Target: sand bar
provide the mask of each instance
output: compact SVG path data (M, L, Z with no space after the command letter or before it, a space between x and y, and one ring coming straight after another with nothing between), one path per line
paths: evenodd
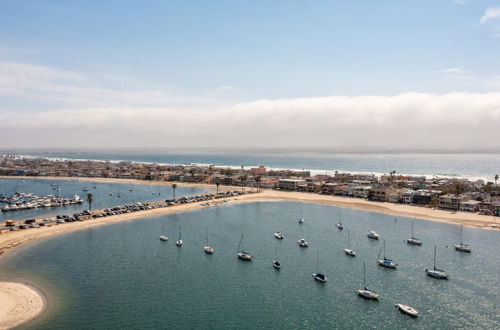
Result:
M45 301L43 296L34 289L27 285L19 283L9 282L0 282L0 329L10 329L32 320L42 313L45 307Z

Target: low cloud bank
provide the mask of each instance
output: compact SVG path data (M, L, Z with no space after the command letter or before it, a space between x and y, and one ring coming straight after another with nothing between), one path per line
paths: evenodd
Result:
M367 146L479 148L498 147L500 139L500 93L451 93L439 95L419 93L405 93L395 96L367 96L347 97L341 96L269 100L241 103L221 108L185 107L94 107L58 110L34 113L0 113L0 137L2 147L212 147L261 148L272 147L323 148L347 146Z

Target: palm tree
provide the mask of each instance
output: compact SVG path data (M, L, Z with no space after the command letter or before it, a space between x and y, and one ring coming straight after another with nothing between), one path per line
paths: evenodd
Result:
M257 176L253 179L256 181L257 185L257 192L260 192L260 188L261 176Z
M242 191L244 191L245 185L245 183L247 179L247 175L246 174L241 176L239 177L241 178L239 178L242 184Z
M175 191L177 187L177 184L173 183L175 184L172 184L173 194L173 198L175 201Z
M217 196L219 196L219 190L220 182L219 178L216 178L215 182L217 189Z
M87 196L87 201L89 206L89 210L91 210L91 205L93 201L93 195L92 193L88 193Z

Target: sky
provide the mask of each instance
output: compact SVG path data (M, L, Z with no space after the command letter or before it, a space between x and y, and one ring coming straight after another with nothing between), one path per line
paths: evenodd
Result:
M38 147L43 148L119 147L262 148L326 148L337 147L500 148L500 0L330 1L202 1L112 1L92 1L0 0L0 148Z

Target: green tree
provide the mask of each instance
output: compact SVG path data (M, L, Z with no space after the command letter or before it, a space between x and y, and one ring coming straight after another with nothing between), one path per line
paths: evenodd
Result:
M88 193L87 196L87 201L89 206L89 210L91 210L91 206L93 201L93 195L92 193Z
M242 185L242 191L246 190L245 189L245 184L247 179L247 175L245 173L243 176L242 174L239 178Z
M494 178L495 182L495 186L497 186L497 182L499 178L499 176L497 173Z
M176 196L175 198L175 193L177 186L178 185L174 183L175 184L172 184L173 194L173 198L175 201Z

